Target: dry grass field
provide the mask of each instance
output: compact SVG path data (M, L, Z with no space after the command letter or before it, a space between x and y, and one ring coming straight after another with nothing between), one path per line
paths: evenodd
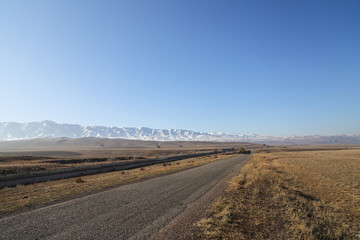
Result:
M95 192L138 180L152 177L157 175L166 174L201 165L226 158L232 157L234 155L223 155L219 154L215 155L186 159L164 164L159 164L141 168L129 170L106 173L86 176L82 176L81 178L71 178L53 181L39 183L28 185L21 185L16 187L0 189L0 216L9 214L17 211L21 211L26 208L37 207L51 203L68 199L74 197Z
M245 143L217 142L176 141L147 141L118 139L84 138L73 139L63 138L43 138L37 139L11 141L0 141L0 175L15 174L20 174L34 171L73 167L97 164L103 164L119 162L130 160L148 159L207 152L224 149L245 147L243 148L252 149L263 147L259 144Z
M301 148L297 147L294 151L288 148L275 151L256 153L252 159L232 181L228 192L210 209L210 217L202 220L198 224L198 232L193 236L200 239L360 239L360 148L351 148L344 150L322 150Z
M47 155L53 155L52 151L46 152L21 152L17 152L17 155L0 156L0 175L13 174L20 174L34 171L55 169L60 168L64 168L93 165L98 164L104 164L128 161L133 160L151 159L156 158L199 153L214 151L209 149L188 149L180 150L176 149L156 150L140 149L132 150L123 149L119 150L96 150L78 151L76 156L67 156L68 152L64 152L63 156L61 152L55 152L59 157L50 157ZM39 155L43 153L43 156Z

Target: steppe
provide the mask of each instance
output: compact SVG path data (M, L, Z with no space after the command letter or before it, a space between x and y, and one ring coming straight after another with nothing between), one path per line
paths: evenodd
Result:
M34 171L54 169L58 168L71 167L120 162L131 160L153 159L155 158L182 155L221 150L225 148L238 148L243 147L249 149L254 149L263 146L258 144L244 143L208 142L202 142L176 141L172 142L127 140L121 139L79 138L81 139L55 138L39 139L16 141L0 142L0 175L23 173Z
M307 146L287 146L258 150L250 161L232 181L228 191L211 209L208 217L201 220L198 224L198 231L194 236L201 239L360 239L360 145L349 145Z

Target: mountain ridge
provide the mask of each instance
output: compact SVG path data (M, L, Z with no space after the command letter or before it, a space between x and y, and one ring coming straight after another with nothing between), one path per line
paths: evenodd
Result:
M59 138L63 137L72 138L82 138L91 137L117 139L121 138L125 139L136 140L167 141L203 141L226 142L248 142L274 144L309 144L356 143L360 143L360 135L344 135L346 134L328 136L314 135L299 136L277 137L253 134L232 134L221 132L213 133L200 132L182 129L155 129L144 127L117 127L95 126L84 126L76 124L58 123L47 120L46 121L21 123L15 122L0 122L0 141L21 140L40 138Z
M76 124L61 124L51 121L45 120L47 121L22 123L12 122L4 122L0 123L0 140L4 141L15 140L20 140L37 138L50 137L56 138L61 137L75 138L86 137L115 138L122 138L136 140L146 140L169 141L177 141L181 140L186 141L247 141L249 137L253 138L255 135L251 135L219 133L211 133L199 132L181 129L155 129L144 127L116 127L94 126L83 126Z

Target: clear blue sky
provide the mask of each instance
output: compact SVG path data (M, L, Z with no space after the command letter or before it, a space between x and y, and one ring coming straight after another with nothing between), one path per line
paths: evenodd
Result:
M252 133L273 135L340 134L360 134L360 0L339 1L299 1L261 1L165 0L91 1L87 0L19 1L3 0L0 4L0 122L9 121L20 122L50 120L62 123L76 123L86 125L127 126L144 126L154 128L177 128L201 131L220 131L234 133Z

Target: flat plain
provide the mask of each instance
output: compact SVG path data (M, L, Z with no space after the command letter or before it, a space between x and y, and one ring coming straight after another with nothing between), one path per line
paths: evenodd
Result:
M75 168L83 166L98 164L108 164L133 160L150 160L154 158L209 152L216 152L228 147L258 147L262 145L242 143L220 143L198 142L154 142L111 139L102 139L86 138L84 139L44 139L1 143L4 152L0 152L0 172L2 176L9 176L13 174L26 174L40 170L50 170L58 168ZM181 160L128 170L111 172L79 177L51 181L13 187L7 187L0 189L0 216L12 214L83 196L140 180L152 178L159 175L168 174L231 157L231 155L218 153L208 156L194 157Z
M251 149L263 146L258 144L244 143L200 142L172 141L174 142L145 141L118 139L85 138L75 139L61 138L49 139L36 139L4 142L0 142L0 175L25 173L33 171L56 169L57 168L67 168L81 166L122 162L130 160L139 160L190 154L206 152L228 148L236 148L243 147Z

